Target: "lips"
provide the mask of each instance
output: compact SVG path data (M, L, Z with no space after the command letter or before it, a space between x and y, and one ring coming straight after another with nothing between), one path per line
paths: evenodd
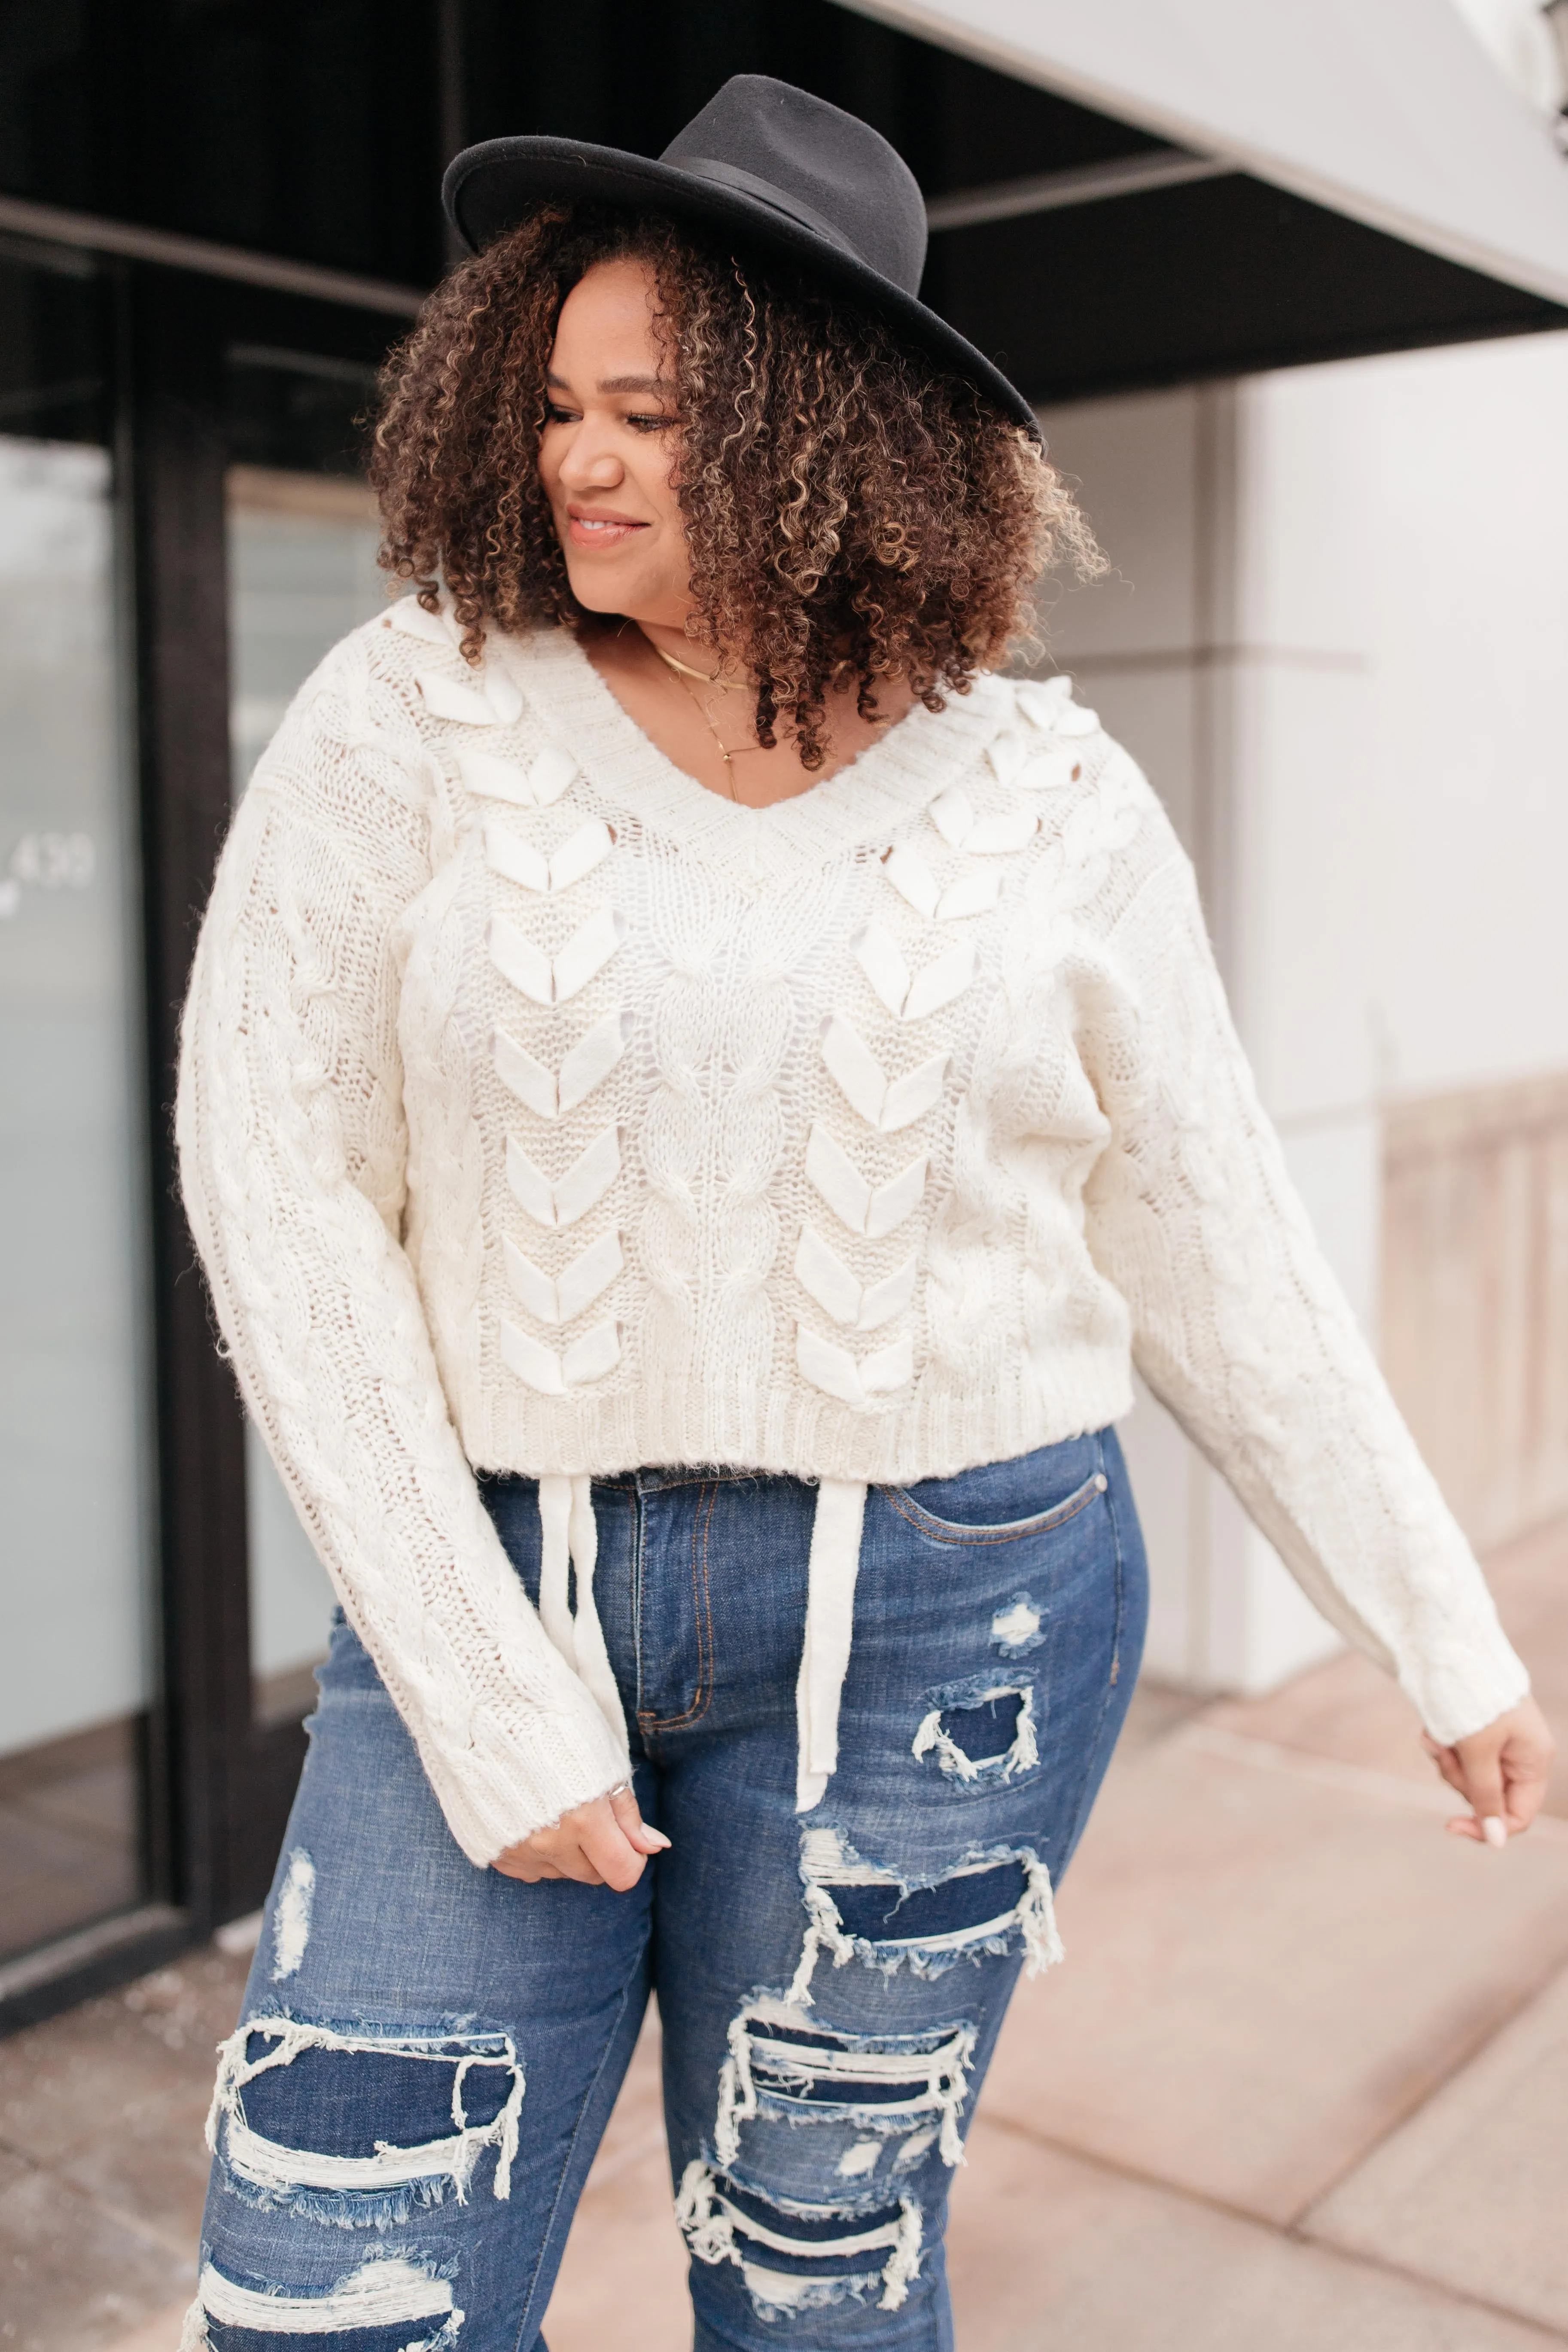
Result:
M569 510L568 533L571 543L577 548L605 550L624 545L630 538L649 526L633 518L594 510L582 511Z

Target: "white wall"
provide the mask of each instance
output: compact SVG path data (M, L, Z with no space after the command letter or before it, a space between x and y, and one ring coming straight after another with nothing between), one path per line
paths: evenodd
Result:
M1362 654L1363 736L1342 747L1343 767L1318 782L1336 814L1317 849L1318 871L1334 860L1336 905L1354 947L1353 971L1337 974L1332 1015L1342 1029L1355 1025L1349 992L1359 989L1372 1090L1405 1096L1568 1066L1568 967L1563 950L1562 862L1568 846L1568 735L1563 710L1568 650L1568 336L1555 334L1260 378L1245 390L1242 592L1249 633L1274 646L1342 647ZM1308 1021L1277 971L1261 991L1281 1108L1318 1091ZM1272 764L1266 788L1275 826L1288 826ZM1304 815L1289 827L1294 849L1306 848L1314 828ZM1289 891L1279 890L1268 912L1290 919ZM1269 762L1289 756L1279 730L1267 746Z
M1238 1023L1321 1235L1364 1327L1376 1341L1382 1106L1392 1098L1568 1066L1568 927L1560 909L1568 850L1568 736L1562 708L1568 606L1568 336L1550 336L1297 371L1223 385L1089 404L1046 415L1054 456L1075 477L1117 572L1059 603L1051 630L1056 658L1151 772L1196 861ZM1126 1433L1150 1536L1156 1590L1149 1659L1152 1671L1205 1687L1265 1688L1334 1643L1222 1486L1145 1399Z

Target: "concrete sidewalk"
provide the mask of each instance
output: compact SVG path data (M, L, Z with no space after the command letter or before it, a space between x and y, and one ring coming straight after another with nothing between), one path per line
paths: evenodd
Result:
M1346 1656L1259 1702L1204 1706L1145 1688L1059 1907L1069 1962L1018 1994L956 2181L950 2254L962 2352L1512 2352L1568 2343L1568 1767L1536 1832L1501 1855L1442 1833L1449 1801L1430 1777L1405 1704L1373 1668ZM0 2344L9 2352L174 2352L206 2169L200 2138L215 2041L233 2025L244 1960L209 1951L0 2046ZM685 2352L690 2329L659 2125L656 2033L649 2029L591 2178L546 2326L552 2352ZM1495 1587L1554 1722L1568 1724L1568 1527L1559 1524L1492 1562Z

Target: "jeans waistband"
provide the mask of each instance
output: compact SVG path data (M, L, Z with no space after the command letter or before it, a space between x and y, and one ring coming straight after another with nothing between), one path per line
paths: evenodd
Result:
M646 1467L613 1474L593 1474L591 1484L626 1492L654 1493L682 1486L734 1483L759 1483L773 1480L788 1481L788 1475L731 1465L673 1465ZM809 1485L816 1482L787 1481Z

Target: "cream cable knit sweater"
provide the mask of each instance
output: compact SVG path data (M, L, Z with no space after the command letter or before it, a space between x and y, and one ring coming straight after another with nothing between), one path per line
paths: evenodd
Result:
M1527 1688L1473 1559L1420 1460L1306 1223L1226 1014L1188 865L1142 776L1065 688L985 679L938 718L918 709L844 772L765 812L737 809L678 772L632 724L570 637L491 638L481 670L463 663L453 626L408 600L339 645L302 689L237 814L205 923L186 1013L178 1124L185 1199L242 1387L309 1529L413 1735L457 1840L477 1863L625 1777L625 1745L533 1615L478 1496L471 1466L568 1477L675 1462L736 1464L836 1483L942 1475L1102 1426L1130 1408L1130 1359L1234 1488L1325 1615L1397 1675L1430 1730L1445 1742L1489 1722Z

